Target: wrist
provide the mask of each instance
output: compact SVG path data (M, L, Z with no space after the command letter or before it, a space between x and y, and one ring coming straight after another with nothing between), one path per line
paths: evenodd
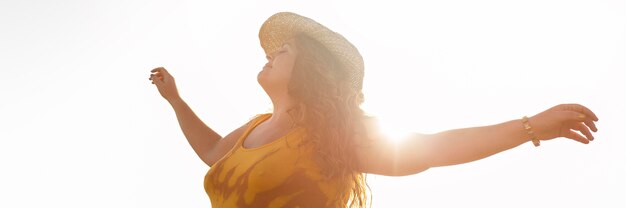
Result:
M172 106L182 104L180 103L184 103L184 101L180 96L176 96L178 97L167 99L167 100Z
M527 135L536 147L540 146L540 142L537 136L537 134L535 130L532 126L527 116L524 116L521 120L523 126L525 130Z

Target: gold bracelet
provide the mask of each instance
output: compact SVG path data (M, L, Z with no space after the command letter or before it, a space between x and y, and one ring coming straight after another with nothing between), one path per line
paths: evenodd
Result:
M522 119L522 121L524 128L525 129L527 130L527 134L531 137L531 140L536 148L537 147L540 145L540 142L535 135L533 130L528 121L528 117L526 116L525 115Z

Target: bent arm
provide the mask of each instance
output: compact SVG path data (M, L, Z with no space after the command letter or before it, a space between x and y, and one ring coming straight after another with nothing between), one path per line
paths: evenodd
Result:
M220 135L214 131L201 121L183 99L175 99L169 102L174 109L181 129L187 140L201 160L207 164L211 164L213 162L209 161L208 154L218 141L222 139Z

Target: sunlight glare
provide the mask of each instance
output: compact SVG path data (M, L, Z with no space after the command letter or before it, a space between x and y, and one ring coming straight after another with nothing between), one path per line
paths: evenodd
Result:
M393 119L381 117L378 118L378 123L381 133L391 140L395 143L400 143L400 142L405 140L409 137L412 132L412 130L405 125L403 125L407 122L397 119Z

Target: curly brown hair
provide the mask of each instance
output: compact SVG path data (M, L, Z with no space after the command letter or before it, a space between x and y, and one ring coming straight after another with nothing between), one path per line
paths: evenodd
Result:
M328 179L333 178L340 182L340 192L334 200L338 207L366 207L368 202L367 192L369 188L366 181L366 174L356 170L357 161L355 150L357 145L355 137L357 132L363 132L363 120L366 116L360 106L365 101L361 90L355 90L351 85L348 73L336 58L320 43L306 35L300 34L295 37L298 53L288 86L288 93L296 101L296 105L289 112L295 125L305 127L306 133L304 141L315 145L316 156L315 161L321 166L322 174Z

